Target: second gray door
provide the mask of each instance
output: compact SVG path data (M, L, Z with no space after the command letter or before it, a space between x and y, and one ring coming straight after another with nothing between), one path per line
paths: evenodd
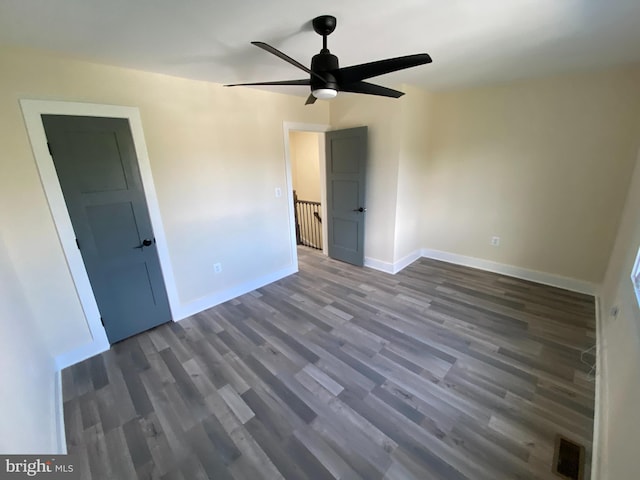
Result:
M365 190L367 151L367 126L349 129L326 132L327 211L328 253L329 257L359 266L363 266L364 260Z
M148 212L129 123L126 119L49 115L42 115L43 122L50 149L77 240L109 341L113 343L171 320L171 315L152 228Z

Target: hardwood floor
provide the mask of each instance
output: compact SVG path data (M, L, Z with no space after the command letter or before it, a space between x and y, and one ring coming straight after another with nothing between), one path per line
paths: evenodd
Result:
M503 479L556 478L551 472L555 436L559 433L587 447L586 479L589 475L595 387L580 353L594 344L594 302L592 297L476 270L422 258L395 276L335 262L313 251L301 248L299 273L177 323L167 324L117 344L111 350L63 371L65 425L69 454L75 454L82 479L330 479Z

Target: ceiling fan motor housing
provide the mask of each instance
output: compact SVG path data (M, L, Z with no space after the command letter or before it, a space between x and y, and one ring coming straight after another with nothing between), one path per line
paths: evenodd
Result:
M320 88L338 89L337 80L333 74L329 73L338 69L339 67L338 58L329 52L329 50L323 49L320 53L313 56L311 64L311 70L326 80L324 82L312 75L310 79L311 83L311 89L314 90Z

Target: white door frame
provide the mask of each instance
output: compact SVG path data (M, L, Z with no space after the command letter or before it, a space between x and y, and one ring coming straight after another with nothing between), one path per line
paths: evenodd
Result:
M60 241L85 317L93 341L56 357L56 365L59 370L109 349L110 345L100 318L100 314L84 263L75 241L75 235L52 158L48 150L47 140L41 116L45 114L98 117L123 118L129 121L147 205L156 241L157 251L168 297L172 318L177 320L180 304L174 276L169 256L165 234L154 184L139 109L135 107L69 102L21 99L20 102L28 135L43 187L58 234Z
M287 198L289 207L289 219L291 240L295 269L298 270L298 263L295 219L293 207L293 190L291 160L290 143L290 131L297 131L321 133L325 133L331 129L331 125L321 124L311 124L285 121L283 124L287 190ZM327 219L326 204L326 157L324 135L320 135L319 144L319 163L321 206L321 218ZM327 232L326 221L322 221L322 234L323 254L327 256Z

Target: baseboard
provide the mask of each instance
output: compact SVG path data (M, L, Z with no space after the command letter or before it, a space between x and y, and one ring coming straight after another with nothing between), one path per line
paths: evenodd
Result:
M288 267L271 273L244 283L202 298L181 306L179 314L174 319L175 322L186 318L205 310L257 289L297 272L298 268L293 265Z
M55 411L54 413L57 445L56 446L56 454L67 454L66 436L65 432L64 417L64 406L61 371L59 370L55 372L54 387L54 398L55 396L54 407Z
M421 250L416 250L394 263L382 261L371 257L365 257L364 262L364 266L370 268L391 274L396 274L421 257Z
M95 339L91 342L57 356L55 359L56 370L61 371L66 368L103 352L109 350L110 346L105 336L105 340L101 341Z
M365 257L364 262L364 266L370 268L387 273L393 274L393 265L392 263L379 260L369 257Z
M604 390L606 386L603 380L604 368L604 357L603 355L604 347L603 325L604 319L600 297L596 294L596 363L595 386L594 416L593 429L591 476L592 480L598 480L600 477L600 470L601 460L600 455L601 447L604 443L601 433L605 427L606 397Z
M597 294L597 286L593 283L571 278L543 272L537 271L477 258L465 256L447 252L424 248L421 252L423 257L429 258L455 264L479 269L514 277L538 283L552 286L584 294L593 295Z
M393 264L393 273L395 274L399 272L420 258L421 258L422 254L421 250L417 250L407 255Z

